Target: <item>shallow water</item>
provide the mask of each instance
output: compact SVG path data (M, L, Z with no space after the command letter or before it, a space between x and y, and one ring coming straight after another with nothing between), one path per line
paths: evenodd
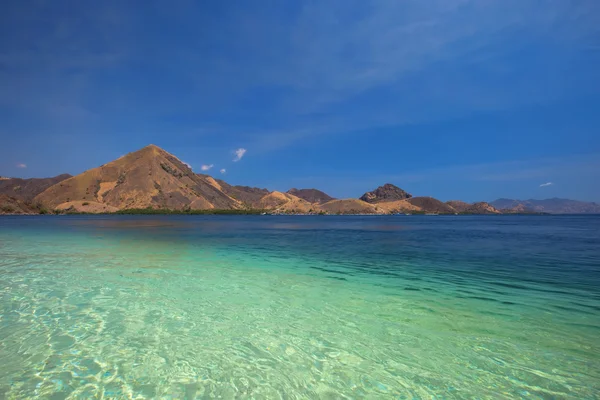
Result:
M272 216L66 217L0 217L0 398L264 398L417 398L600 398L600 217L560 216L445 217L410 216L382 217L278 217Z

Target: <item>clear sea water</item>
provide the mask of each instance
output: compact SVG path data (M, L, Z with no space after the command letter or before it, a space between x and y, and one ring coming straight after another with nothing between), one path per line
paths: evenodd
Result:
M85 216L0 217L0 399L150 398L179 399L209 398L306 399L370 398L429 399L479 398L600 399L600 217L566 216L380 216L376 217L238 216Z

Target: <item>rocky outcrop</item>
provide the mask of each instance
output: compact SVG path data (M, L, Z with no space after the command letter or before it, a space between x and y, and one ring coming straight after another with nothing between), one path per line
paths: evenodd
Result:
M408 199L412 197L412 195L392 184L387 183L371 192L366 193L360 197L360 200L372 204L381 202L385 202Z

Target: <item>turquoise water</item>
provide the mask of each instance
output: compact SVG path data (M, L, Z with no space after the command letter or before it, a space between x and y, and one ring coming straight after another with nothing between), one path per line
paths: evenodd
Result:
M587 399L600 398L600 217L529 217L523 216L481 217L310 217L240 216L98 217L0 217L0 398L167 398L259 398L273 399L404 398L408 399L455 398L500 398Z

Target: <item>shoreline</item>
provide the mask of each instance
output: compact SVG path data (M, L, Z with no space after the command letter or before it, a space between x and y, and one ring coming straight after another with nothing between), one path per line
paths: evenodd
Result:
M442 213L438 214L416 213L409 214L401 213L376 214L376 213L307 213L273 213L262 211L241 211L237 212L233 210L216 210L212 211L204 210L197 210L189 212L169 210L138 211L128 210L114 212L102 212L98 213L84 212L66 212L32 213L0 213L0 217L5 216L110 216L169 216L173 215L194 216L219 216L223 215L236 216L261 216L265 217L290 216L369 216L377 217L382 216L406 217L423 216L431 217L466 216L485 216L489 217L498 216L590 216L599 214L561 214L539 213L508 213L492 214L460 213Z

